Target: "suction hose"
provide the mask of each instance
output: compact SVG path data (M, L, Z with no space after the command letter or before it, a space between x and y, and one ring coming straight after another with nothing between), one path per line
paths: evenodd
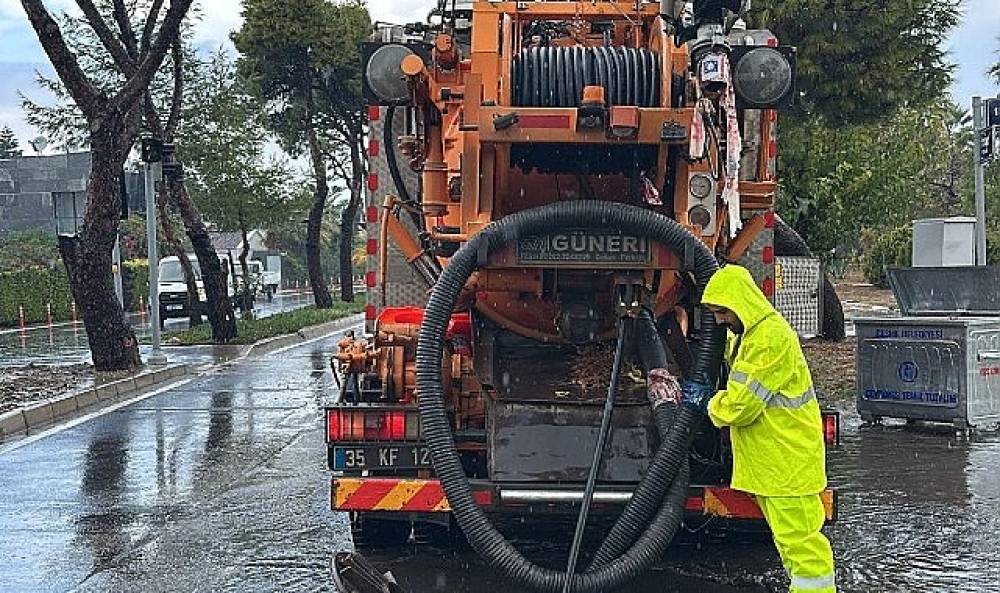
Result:
M688 482L689 462L687 455L682 455L679 467L652 469L657 474L666 476L664 480L651 483L654 487L643 492L633 492L632 502L627 506L605 538L591 563L591 570L607 564L625 552L644 528L666 538L668 545L682 520ZM656 326L653 313L643 308L635 322L635 340L642 366L646 372L652 413L661 443L666 442L677 416L678 409L675 404L657 397L653 383L659 379L654 375L668 367L667 352ZM697 425L697 418L693 418L688 434L693 435ZM665 498L663 493L670 485Z
M662 556L682 518L681 505L660 503L681 499L686 495L688 442L697 414L682 408L632 499L651 481L670 486L666 497L627 505L618 521L632 526L621 531L626 536L637 531L635 519L656 512L656 516L630 547L612 562L572 576L532 564L504 539L473 499L471 488L457 453L445 405L441 373L444 334L460 292L476 267L486 262L490 253L515 242L518 238L566 228L609 228L662 243L692 263L696 287L703 288L718 266L710 251L695 237L671 219L640 207L600 201L559 202L519 212L494 222L470 239L451 259L433 289L424 314L417 347L417 390L421 417L436 472L458 522L473 548L498 572L527 587L546 592L558 592L567 578L571 580L570 590L579 593L595 593L620 586L644 572ZM699 321L692 379L713 383L720 362L725 339L724 329L717 327L711 314L705 311ZM656 464L659 458L672 459L673 463ZM666 474L673 468L675 475Z
M661 443L647 469L647 474L665 477L661 479L644 480L637 486L625 508L601 544L591 563L592 568L607 564L625 552L644 528L653 529L661 525L671 526L675 514L681 516L686 496L688 464L687 452L701 417L689 409L655 401L651 394L652 413ZM650 381L650 371L667 368L666 350L651 313L644 309L635 324L642 366L647 373L647 381ZM672 426L678 421L689 428L683 431L671 431ZM681 447L685 454L678 456L673 452ZM677 477L679 471L683 471L683 480ZM680 439L685 436L686 440L682 445ZM677 527L672 527L671 538Z

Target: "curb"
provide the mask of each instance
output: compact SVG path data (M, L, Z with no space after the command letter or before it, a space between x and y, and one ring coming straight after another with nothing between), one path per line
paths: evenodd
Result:
M0 444L10 436L20 434L54 422L75 414L80 411L124 399L149 388L178 378L188 374L191 368L187 363L168 366L148 371L132 377L95 385L79 391L40 402L0 415Z
M357 324L363 321L363 314L359 313L313 326L306 327L294 333L267 339L259 341L250 346L245 356L262 356L285 347L295 345L304 341L315 339L335 332Z
M4 413L0 417L0 443L6 441L8 437L24 433L73 415L80 411L107 405L115 401L126 399L132 395L189 374L192 365L180 363L153 370L120 380L102 383L79 391L33 404L26 407ZM280 349L325 336L364 321L361 313L301 329L295 333L259 341L247 347L235 360L239 360L252 356L262 356Z

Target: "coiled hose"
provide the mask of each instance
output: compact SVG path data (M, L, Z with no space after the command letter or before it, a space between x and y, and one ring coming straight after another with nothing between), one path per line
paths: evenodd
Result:
M661 67L659 55L645 48L613 47L533 47L524 49L513 58L512 96L514 106L537 107L576 107L580 105L584 86L602 86L605 91L605 106L619 105L653 107L660 105L660 77Z
M663 555L682 519L682 506L671 502L684 499L687 485L687 445L698 414L682 408L662 442L645 476L618 521L624 525L610 548L628 548L612 561L572 576L532 564L499 533L473 498L471 489L455 447L444 399L441 372L443 336L461 290L477 266L486 262L490 253L523 237L566 228L609 228L658 242L685 256L684 260L693 262L695 286L703 288L718 267L709 249L674 220L639 207L600 201L558 202L516 213L494 222L468 241L451 259L431 292L419 334L416 357L417 390L421 416L434 467L457 520L471 545L495 570L518 583L538 591L559 592L566 578L571 579L570 590L579 593L595 593L620 586L646 571ZM714 382L724 346L724 329L716 325L710 312L704 311L700 320L692 379L709 383ZM666 497L642 496L646 482L661 482L657 488L670 484ZM652 524L637 520L655 514ZM656 463L661 456L673 463ZM634 543L630 541L645 527Z

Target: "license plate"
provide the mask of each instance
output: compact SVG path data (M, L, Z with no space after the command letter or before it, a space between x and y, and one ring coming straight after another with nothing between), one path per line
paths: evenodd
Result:
M165 306L166 310L174 311L175 310L181 310L183 309L183 305L179 304L175 304L171 305L167 305Z
M523 237L517 243L517 261L522 264L598 264L602 263L625 264L646 264L650 262L650 245L648 239L614 232L587 230L567 230L552 234Z
M428 447L424 445L367 445L363 446L335 446L333 451L334 469L339 469L422 468L432 467L431 458Z

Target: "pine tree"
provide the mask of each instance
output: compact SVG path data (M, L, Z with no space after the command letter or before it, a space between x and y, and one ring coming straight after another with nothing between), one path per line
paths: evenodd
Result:
M8 126L4 126L0 131L0 159L9 159L21 156L22 152L17 139L12 129Z
M307 154L311 162L314 185L314 199L307 228L307 264L316 307L324 309L333 305L322 272L320 241L323 215L330 194L328 167L350 192L350 198L343 209L340 223L339 256L342 301L353 301L352 276L352 240L361 203L364 174L364 104L361 94L360 44L371 32L371 21L364 3L359 0L332 3L321 0L309 0L292 3L282 0L245 0L243 4L244 24L231 37L240 53L239 72L249 83L251 93L270 108L269 128L280 138L283 148L296 156Z
M932 102L947 94L954 68L947 55L946 40L961 18L960 3L956 1L918 0L761 0L753 2L748 24L769 29L784 43L798 48L798 113L818 114L834 126L888 121L900 108Z

